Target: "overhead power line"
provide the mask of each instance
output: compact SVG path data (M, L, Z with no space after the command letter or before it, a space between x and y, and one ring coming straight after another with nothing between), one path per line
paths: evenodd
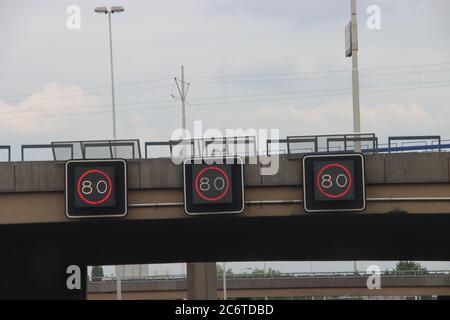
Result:
M68 85L71 87L75 87L70 89L54 90L45 94L71 93L70 92L78 91L82 90L83 91L89 91L102 89L106 89L110 90L110 85L98 86L83 87L79 87L75 85ZM163 80L153 80L139 81L124 83L120 83L115 85L115 87L120 87L136 85L134 86L140 86L146 83L166 81L168 82L173 80L171 79L165 79ZM0 99L17 98L21 97L24 98L39 94L35 92L33 93L14 94L4 95L0 96ZM165 88L171 85L159 85L157 86L144 87L142 88L152 89ZM105 92L109 94L111 92Z
M208 103L188 104L194 107L195 109L200 108L209 108L227 104L243 104L263 102L286 101L293 101L298 100L319 98L341 96L348 96L350 91L348 88L347 92L328 94L324 90L323 94L310 95L306 96L295 96L279 98L258 99L239 101L226 100L226 101ZM44 118L64 117L88 115L110 113L109 108L104 111L96 111L80 112L45 115L37 115L14 117L0 117L0 121L5 120L30 119L35 118ZM420 90L436 88L450 88L450 80L444 81L435 81L429 83L449 83L446 85L441 85L429 86L423 85L419 87L418 86L392 89L368 90L360 92L363 94L367 94L382 93L398 91ZM117 112L131 112L157 110L172 110L180 108L176 105L169 105L167 106L154 106L138 108L128 108L118 109ZM140 103L119 104L117 106L145 104L149 102L142 102ZM92 108L94 106L80 106L84 108L88 107ZM106 108L110 106L109 104L103 106Z
M291 95L308 94L313 94L337 92L349 92L351 88L333 88L331 89L307 90L283 92L276 92L260 94L237 95L229 96L214 96L193 98L189 101L206 101L202 104L212 103L216 100L222 100L229 101L233 99L239 99L256 98L269 97L286 96L286 99L290 99ZM50 108L45 105L28 107L24 110L18 110L1 112L3 115L8 114L28 113L53 111L68 110L73 110L89 108L105 108L111 105L109 104L86 104L88 105L76 106L70 106ZM450 80L444 80L442 81L428 81L419 83L413 82L415 81L386 85L381 85L363 86L362 89L373 89L397 87L408 87L413 86L417 87L419 85L425 86L433 84L450 83ZM173 100L146 100L144 101L121 103L120 105L125 106L129 105L152 104L169 104L173 103ZM248 100L237 100L234 103L246 102ZM190 105L194 105L192 102Z
M192 76L191 79L209 78L213 78L220 79L229 78L252 77L258 77L279 76L298 75L305 74L303 75L312 74L340 73L347 73L350 71L347 69L342 69L338 70L329 70L313 71L291 72L284 72L264 73L242 74L216 75L204 75ZM446 65L450 66L450 62L445 62L441 63L427 64L407 65L399 66L372 67L368 68L361 68L360 71L386 70L391 69L398 69L415 68L415 69L427 67L433 67Z
M352 78L350 72L348 75L342 76L323 77L307 78L296 78L274 79L252 80L221 81L213 82L195 82L196 85L215 85L219 84L221 85L235 83L253 83L288 82L305 81L320 80L343 79L348 79ZM442 72L450 72L450 67L449 69L431 70L411 71L376 74L370 75L361 75L362 78L374 78L399 75L407 75L422 74ZM87 96L84 94L77 94L75 95L53 96L28 99L27 102L61 100ZM166 85L147 87L141 87L124 90L115 90L119 93L125 93L136 92L141 93L142 91L163 89L164 88L170 88L174 86L170 84ZM96 97L110 94L110 87L104 87L108 91L92 93L91 95ZM21 102L24 100L20 99L15 101L5 101L8 103L14 103ZM49 93L53 95L53 92Z
M197 76L191 77L193 79L221 79L220 81L214 82L210 81L202 82L197 82L194 84L222 84L223 82L230 83L262 82L279 81L296 81L321 80L347 78L351 76L348 69L330 70L315 71L293 72L264 73L246 74ZM395 73L373 74L363 74L362 77L373 77L394 75L411 74L417 73L442 72L449 71L450 68L445 69L423 70L419 69L424 68L443 66L450 66L450 62L443 62L445 63L424 64L397 66L376 67L360 69L362 73L369 71L396 69L414 69L409 71ZM133 86L140 86L148 83L167 82L167 85L158 85L147 87L142 87L141 90L147 89L149 90L169 87L174 78L169 78L165 79L154 79L120 83L115 85L116 87ZM87 91L109 89L111 85L105 85L101 86L79 87L69 89L55 90L48 94L68 93L80 90ZM15 98L24 98L36 95L36 93L25 93L21 94L12 94L0 96L0 100ZM289 76L327 74L331 73L346 73L343 75L325 76L312 78L310 77L298 78L286 78ZM285 77L285 79L272 80L270 79L262 79L232 80L232 78L241 78L250 77L254 78L269 77L278 77ZM129 92L138 91L141 89L138 88L127 91L117 91L120 92ZM98 94L109 94L110 91ZM66 98L66 97L62 96L57 98ZM67 98L72 98L72 95Z

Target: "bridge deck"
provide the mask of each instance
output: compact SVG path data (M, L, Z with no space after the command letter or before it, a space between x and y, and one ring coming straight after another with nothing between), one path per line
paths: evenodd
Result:
M230 298L281 297L334 296L397 296L450 295L450 274L431 274L422 275L381 275L381 290L368 290L367 285L368 275L332 275L316 277L312 275L308 276L293 276L259 277L252 278L246 277L232 277L227 279L227 293ZM137 280L122 281L123 298L156 299L185 299L187 294L186 278L177 277L177 278ZM116 281L108 281L93 281L88 284L88 299L115 299L116 291ZM221 296L223 289L222 279L217 279L217 296Z
M368 207L364 214L382 214L402 211L412 214L450 214L449 153L416 153L414 154L366 155L366 177L368 200ZM64 164L56 162L17 162L0 164L0 224L57 223L76 222L66 218L64 211ZM172 163L170 159L150 159L129 162L129 213L125 220L191 219L184 212L183 206L182 175L182 168ZM276 176L260 176L260 164L246 164L245 169L245 179L247 207L242 217L280 217L304 215L302 200L301 159L280 158L280 170Z

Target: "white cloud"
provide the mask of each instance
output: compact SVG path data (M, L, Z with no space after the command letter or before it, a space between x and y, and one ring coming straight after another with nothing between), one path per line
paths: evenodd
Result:
M63 86L57 83L48 83L44 88L26 97L11 97L0 101L0 136L11 143L48 143L50 139L57 140L102 137L109 137L105 116L101 117L92 116L92 112L107 111L99 98L84 91L79 86Z
M214 118L210 117L205 123L205 127L216 127L224 130L231 122L235 128L264 128L268 129L275 128L280 130L282 136L291 135L303 135L347 133L352 133L352 106L350 98L342 98L316 104L309 107L300 107L293 102L282 103L248 108L243 110L239 108L223 108L219 111L214 112ZM419 102L410 99L410 102L390 104L375 104L369 107L362 103L361 110L361 119L363 132L376 133L382 140L391 135L421 135L440 134L444 137L450 136L450 119L443 114L444 109L437 110L426 106ZM202 118L197 116L196 121Z
M365 126L371 131L384 133L392 135L423 135L435 133L448 133L448 129L449 119L440 117L438 114L433 113L418 102L413 102L408 105L388 104L380 105L365 111L363 119Z

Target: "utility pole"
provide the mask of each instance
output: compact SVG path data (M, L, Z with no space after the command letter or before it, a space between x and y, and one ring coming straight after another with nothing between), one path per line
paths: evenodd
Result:
M116 299L118 300L122 300L122 287L121 282L123 266L117 266L116 264L115 268L116 278Z
M181 81L179 81L175 76L175 83L178 89L179 95L180 95L181 105L181 110L182 120L181 127L183 131L182 140L183 140L181 144L182 147L181 152L181 157L185 157L185 149L184 151L185 140L187 139L186 132L187 128L186 121L186 100L187 94L190 84L185 82L184 71L184 67L182 64L181 69Z
M226 277L226 264L227 263L223 262L223 300L227 300L227 294Z
M357 19L356 0L351 0L351 12L352 44L352 81L353 103L353 130L355 135L361 133L360 112L360 91L359 80L358 57L358 38ZM355 152L361 152L361 141L357 141L355 140L354 144L355 148ZM358 262L354 261L354 271L356 275L358 272L357 267L357 263Z
M181 81L180 81L176 78L175 77L175 82L177 86L179 92L181 103L182 121L182 129L185 130L187 129L186 122L186 100L187 94L190 84L185 82L184 71L184 67L182 64L181 69ZM179 84L179 83L181 84L181 89Z
M356 0L351 0L351 37L352 71L352 81L353 103L353 128L354 134L361 134L360 106L360 89L359 80L358 57L358 38L357 19L357 15ZM361 141L355 141L355 152L361 152Z
M351 12L351 21L346 28L346 57L352 57L352 89L353 111L353 123L354 143L354 152L361 152L361 142L358 136L361 132L360 103L360 88L359 79L358 56L358 37L357 14L356 0L350 0ZM355 274L358 274L357 265L357 261L353 261Z

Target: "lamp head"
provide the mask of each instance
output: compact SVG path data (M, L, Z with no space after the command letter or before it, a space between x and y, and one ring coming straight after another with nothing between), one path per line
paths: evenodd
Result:
M120 13L124 11L124 8L121 6L112 6L111 8L111 12L114 13Z
M101 13L106 14L108 11L106 7L96 7L94 11L98 13Z

